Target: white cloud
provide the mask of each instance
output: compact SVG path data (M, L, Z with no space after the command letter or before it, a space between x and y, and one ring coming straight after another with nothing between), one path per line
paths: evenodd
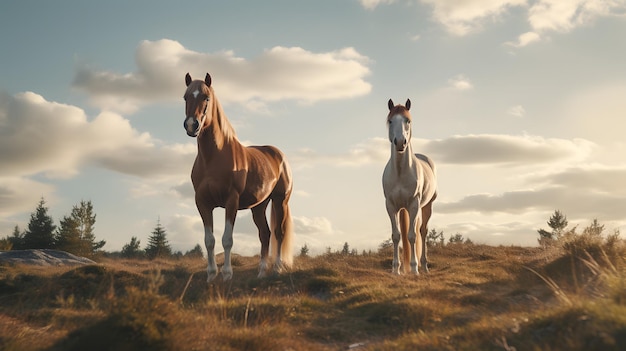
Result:
M331 155L325 154L320 154L315 150L308 148L300 149L290 155L289 159L293 167L297 169L309 168L317 164L329 164L340 167L356 167L387 159L389 155L389 148L387 139L377 137L369 139L364 142L356 144L344 153Z
M518 48L526 46L534 42L540 41L541 37L538 33L530 31L522 34L518 36L518 38L516 42L507 42L504 44L514 47Z
M0 218L6 218L21 212L31 211L43 196L48 201L52 200L55 189L50 185L36 181L21 177L4 176L0 176ZM0 219L0 228L6 227L2 223L3 219Z
M433 140L412 138L413 149L431 156L439 164L474 165L499 165L507 167L514 166L526 167L530 165L565 162L576 160L582 160L588 157L595 147L595 143L582 139L559 139L525 135L520 136L492 134L482 134L478 135L459 135L444 139L437 139ZM290 162L295 169L309 168L319 164L326 164L338 167L358 167L374 163L384 164L390 157L389 141L384 138L376 137L357 144L345 152L338 154L321 154L312 149L300 149L290 155Z
M520 117L520 118L524 116L526 112L523 106L519 105L516 105L511 107L507 110L507 114L512 115L510 116Z
M528 181L549 185L547 186L559 186L571 189L577 189L575 192L582 190L586 192L591 192L626 197L626 167L622 166L611 167L598 165L589 165L582 167L572 167L552 173L540 175L533 175Z
M622 209L626 208L626 197L609 194L603 194L583 188L574 189L562 186L552 186L543 188L511 191L498 194L480 194L468 195L455 202L440 202L437 207L438 211L445 213L460 213L467 212L490 213L506 213L510 214L531 211L547 211L558 209L579 218L600 218L604 220L625 220L626 216Z
M584 159L589 156L595 144L583 139L548 139L536 136L521 136L485 134L481 135L475 135L455 136L445 139L428 141L419 148L439 163L475 165L496 165L525 167L533 165Z
M218 98L224 103L252 104L256 108L263 109L264 103L286 99L307 102L331 99L340 99L363 95L371 92L371 84L363 79L371 73L367 66L370 60L350 47L330 52L314 53L299 47L274 47L265 51L259 56L251 60L236 56L232 51L205 53L188 50L175 40L141 41L136 53L137 71L130 73L122 74L105 71L97 71L84 67L77 72L74 81L74 86L87 92L94 104L102 108L126 112L136 111L142 104L165 101L179 101L184 91L184 74L190 72L192 77L202 79L206 73L206 67L211 67L211 74Z
M66 178L75 175L82 166L93 165L121 173L150 178L186 175L195 155L196 149L192 143L182 145L176 144L167 145L153 138L147 133L140 133L131 126L128 120L117 114L109 112L103 112L90 121L83 110L74 106L47 101L41 96L30 92L0 99L0 162L3 166L0 170L0 176L16 176L20 177L42 174L52 177Z
M449 85L454 89L459 90L468 90L473 89L473 86L469 79L464 75L460 74L448 80Z
M376 8L378 5L383 4L390 4L394 2L396 0L359 0L362 6L368 10L372 10Z
M623 15L626 8L626 1L620 0L573 0L569 1L555 0L539 0L532 5L528 12L528 20L530 24L535 31L545 31L549 30L561 32L568 32L578 26L591 24L597 17L619 14Z
M480 29L486 20L497 20L512 7L525 5L527 0L467 0L463 1L455 0L419 0L423 3L433 6L433 16L434 20L442 24L450 34L459 36L463 36Z
M310 254L320 254L328 247L334 248L344 243L345 239L342 232L334 228L330 220L324 217L314 217L312 218L300 216L293 216L294 227L294 231L296 235L294 253L298 254L300 248L306 244L310 250Z

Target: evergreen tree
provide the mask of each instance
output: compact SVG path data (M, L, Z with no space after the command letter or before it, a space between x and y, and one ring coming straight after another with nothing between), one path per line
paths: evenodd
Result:
M10 249L15 250L19 250L24 249L24 233L20 231L19 227L16 225L14 228L12 235L8 238L8 240L11 244L12 248Z
M308 256L309 252L309 249L307 244L305 242L304 246L301 247L300 254L301 257L305 257Z
M439 231L439 232L434 228L429 231L428 230L427 236L426 243L428 247L434 247L438 246L443 247L444 245L445 240L443 231Z
M341 252L342 255L348 255L350 253L349 244L346 242L345 242Z
M81 237L78 224L74 218L70 216L64 216L60 223L57 234L56 241L56 247L61 250L77 255L85 255L89 253L86 246L81 239Z
M61 220L59 230L57 234L57 247L62 250L78 255L85 256L90 256L105 245L105 240L95 242L95 236L93 232L96 217L93 213L93 207L90 201L81 201L79 205L74 206L70 216L66 216Z
M54 232L56 227L53 223L53 219L48 214L48 209L45 205L45 201L42 197L34 213L31 213L31 217L28 226L28 228L24 234L23 241L25 249L48 249L55 248L55 237Z
M121 256L125 258L138 258L143 256L144 254L143 250L140 249L140 240L137 239L134 235L129 243L124 245L121 252Z
M462 235L463 234L457 233L456 234L451 236L449 239L449 244L455 244L459 243L459 244L464 242L465 240Z
M156 226L151 235L148 239L148 244L145 250L146 254L148 258L153 259L159 257L169 257L172 255L172 251L166 237L166 233L165 229L161 225L159 220Z
M557 209L549 219L547 223L552 230L548 231L542 229L536 230L540 236L538 240L539 244L543 246L546 246L561 238L568 223L566 216Z
M202 248L198 243L192 250L188 251L184 254L185 257L198 258L203 258L203 252Z
M82 201L81 199L80 206L74 206L71 216L77 223L81 239L89 245L89 249L92 253L103 247L107 242L103 240L96 242L94 231L94 227L96 219L96 216L93 212L93 206L91 201Z

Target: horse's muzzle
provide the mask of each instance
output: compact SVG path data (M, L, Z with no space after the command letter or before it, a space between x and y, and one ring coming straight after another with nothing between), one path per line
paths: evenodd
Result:
M396 151L401 153L405 151L407 147L408 143L406 139L398 140L397 138L393 138L393 143L396 149Z
M184 122L184 127L186 131L188 136L192 137L196 137L199 133L200 129L200 124L196 118L192 117L187 117L185 121Z

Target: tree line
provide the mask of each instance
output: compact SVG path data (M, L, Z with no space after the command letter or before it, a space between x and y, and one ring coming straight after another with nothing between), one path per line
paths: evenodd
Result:
M69 215L63 216L57 227L48 212L49 208L46 205L45 199L42 197L35 210L31 215L27 228L22 231L16 224L12 234L0 239L0 250L54 249L68 252L82 257L93 257L100 253L105 253L101 249L106 245L106 240L97 240L94 232L96 220L96 215L91 201L82 201L73 207ZM169 244L166 232L158 220L156 227L148 239L148 243L144 249L140 249L140 242L136 237L132 237L130 242L125 245L119 255L128 258L146 258L150 259L188 256L189 257L203 257L202 248L198 245L183 255L182 252L174 252Z

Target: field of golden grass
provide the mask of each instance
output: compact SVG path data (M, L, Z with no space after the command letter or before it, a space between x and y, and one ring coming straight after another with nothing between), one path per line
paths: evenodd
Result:
M328 254L315 257L297 257L293 268L287 272L262 279L256 279L258 257L233 257L234 275L232 281L206 284L205 260L137 260L103 259L96 265L77 267L0 266L0 350L411 350L626 350L626 297L625 250L621 242L619 249L580 257L567 254L560 248L495 247L465 244L453 244L430 250L431 272L418 277L391 275L391 251L365 255Z

